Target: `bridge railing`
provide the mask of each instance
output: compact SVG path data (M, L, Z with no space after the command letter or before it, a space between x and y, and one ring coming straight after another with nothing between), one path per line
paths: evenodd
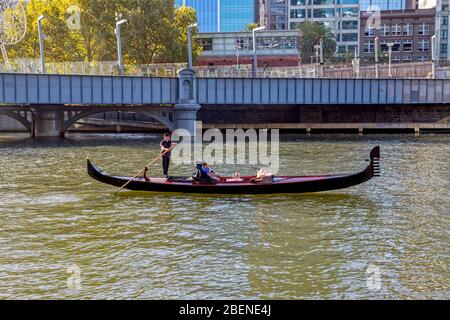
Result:
M99 61L97 62L46 62L46 74L62 74L85 75L120 75L117 61ZM187 67L187 63L168 63L166 64L127 65L124 66L124 75L129 76L165 77L176 77L178 70L182 68ZM40 61L35 59L20 59L11 61L7 64L0 64L0 72L7 73L41 73Z
M265 78L376 78L376 65L368 65L357 67L350 65L330 65L308 64L294 67L270 67L258 68L258 78ZM119 75L119 69L116 61L102 61L98 62L46 62L46 74L100 75ZM176 77L179 69L187 67L185 63L170 63L164 64L126 65L124 75L129 76L164 77ZM197 77L210 78L222 78L226 77L241 78L252 78L252 65L230 65L228 66L195 66ZM432 62L427 62L419 63L395 63L391 65L391 78L431 78L432 72ZM20 59L11 61L7 64L0 64L0 73L40 73L40 61L35 59ZM436 72L436 78L450 78L450 67L437 67ZM389 65L385 63L379 65L379 78L389 78Z

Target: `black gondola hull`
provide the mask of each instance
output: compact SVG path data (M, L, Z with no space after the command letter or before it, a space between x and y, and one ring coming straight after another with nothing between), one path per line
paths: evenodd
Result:
M365 182L379 175L379 162L380 154L379 147L375 147L371 152L369 165L363 171L352 174L309 176L283 176L275 177L273 183L263 183L259 182L253 183L249 181L250 177L246 177L243 182L220 182L215 184L201 183L197 183L190 181L171 181L170 179L165 182L147 182L142 178L133 179L126 187L126 189L138 191L168 192L187 193L216 194L265 194L288 193L302 193L317 192L342 189L357 185ZM120 177L107 174L93 164L88 159L87 164L88 174L94 179L100 182L118 187L121 187L129 181L132 177Z

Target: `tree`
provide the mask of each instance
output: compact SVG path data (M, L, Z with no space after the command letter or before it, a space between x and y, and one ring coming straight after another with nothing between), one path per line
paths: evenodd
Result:
M321 23L317 23L309 21L306 21L301 23L299 27L300 37L300 51L303 58L304 63L308 63L311 56L315 56L315 51L314 46L320 44L320 40L324 41L323 42L323 48L324 60L330 60L334 55L336 51L336 42L335 37L331 29Z
M8 52L10 58L39 58L39 40L37 28L37 19L42 13L46 17L42 22L45 38L45 47L46 59L58 61L69 61L80 60L83 56L77 48L78 40L67 26L65 17L67 8L72 4L72 0L58 0L48 1L30 0L26 6L27 32L24 38L18 43L10 47Z
M248 24L247 24L245 29L243 30L247 32L252 32L252 30L258 27L258 24L254 23L250 23Z
M37 28L37 18L43 13L46 18L43 22L43 28L45 36L45 55L47 61L116 61L117 57L115 27L116 21L123 18L127 19L128 23L122 27L122 44L124 64L146 64L156 62L187 62L187 26L196 22L196 14L194 9L185 7L176 8L173 0L56 0L49 1L37 0L29 0L26 6L26 13L28 24L28 31L24 39L17 44L9 47L10 59L25 58L39 59L39 42ZM193 53L194 58L201 53L201 49L195 42ZM75 19L79 22L75 29L70 22ZM196 30L192 30L195 37Z
M188 26L197 22L196 13L193 8L183 6L175 10L174 20L171 23L172 29L167 29L171 31L170 40L167 41L166 46L162 51L160 57L158 57L158 61L174 62L184 62L188 60L188 36L187 34ZM191 29L193 57L194 60L202 53L202 48L195 40L198 29L196 28Z

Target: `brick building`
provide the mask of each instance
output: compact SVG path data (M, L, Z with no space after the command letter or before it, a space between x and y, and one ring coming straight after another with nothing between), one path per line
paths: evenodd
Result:
M251 65L253 60L253 53L252 32L228 32L224 33L199 33L196 40L202 45L203 49L201 56L197 60L196 65L201 66L234 65ZM257 33L257 37L258 67L268 66L270 67L291 66L298 66L299 62L299 31L262 31Z
M380 24L379 28L372 22L377 19L370 19L372 12L361 11L360 38L360 54L362 59L367 62L374 60L375 42L375 37L379 38L379 53L388 53L388 43L393 43L392 50L392 63L403 62L432 61L431 47L432 37L435 33L435 27L436 11L433 7L432 9L417 9L395 10L381 11Z

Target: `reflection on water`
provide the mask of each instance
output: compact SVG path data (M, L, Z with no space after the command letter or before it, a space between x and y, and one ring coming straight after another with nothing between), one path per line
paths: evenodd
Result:
M256 196L195 195L128 192L113 196L115 189L92 180L86 174L86 156L111 173L132 174L157 153L158 135L69 135L69 139L35 140L14 136L0 136L0 202L2 215L0 229L0 298L213 298L329 298L342 299L365 298L448 298L448 236L450 163L448 159L450 145L448 135L363 135L312 136L283 135L280 148L281 161L280 174L305 174L350 172L363 167L370 147L380 144L382 149L382 177L346 190L316 194ZM366 286L368 265L378 266L381 271L381 291L372 291ZM81 288L77 290L66 286L74 265L81 270ZM182 175L193 171L190 166L173 166L171 174ZM219 172L232 173L237 167L216 166ZM240 166L241 173L251 173L258 168ZM159 166L150 169L159 175Z

